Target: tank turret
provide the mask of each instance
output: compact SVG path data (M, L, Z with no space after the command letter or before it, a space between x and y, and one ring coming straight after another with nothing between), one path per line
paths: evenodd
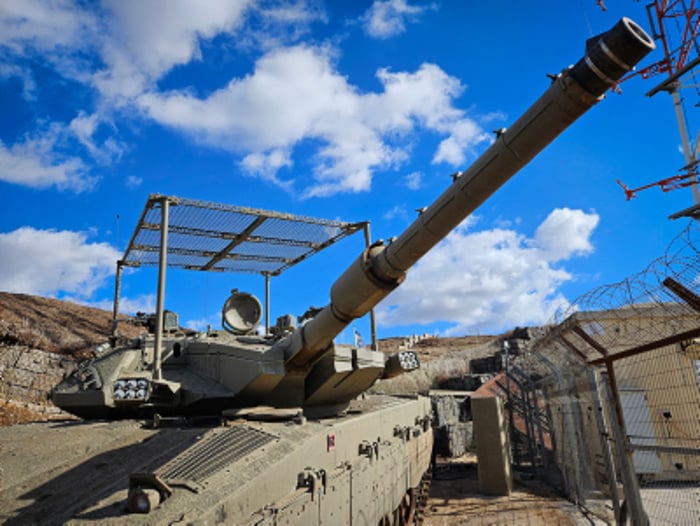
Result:
M379 379L417 368L417 357L410 352L387 358L375 349L335 344L334 339L355 319L365 315L404 280L407 270L579 117L604 97L604 93L655 47L649 36L634 22L624 17L611 30L587 41L585 57L553 78L547 90L511 127L498 133L492 145L467 169L454 175L452 183L407 229L389 243L379 242L369 245L332 285L328 306L311 310L298 325L292 316L283 316L263 334L258 334L262 307L260 301L250 294L234 291L222 310L223 330L192 334L163 334L163 307L159 304L155 335L137 339L127 345L97 350L95 359L80 364L76 371L53 390L54 403L66 410L83 417L128 416L144 414L215 414L225 410L261 405L283 408L298 407L308 416L325 416L341 413L353 399L371 387ZM185 205L185 200L153 195L144 212L159 208L166 219L170 205ZM239 240L233 239L204 266L208 269L217 264ZM251 235L260 222L254 222L245 231ZM168 234L161 229L161 244L165 246ZM178 247L180 256L187 253L187 247Z

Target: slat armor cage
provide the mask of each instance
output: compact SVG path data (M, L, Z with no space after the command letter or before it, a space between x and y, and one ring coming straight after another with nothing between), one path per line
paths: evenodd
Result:
M169 209L167 228L167 266L192 270L243 272L275 276L346 237L364 228L365 222L351 223L189 199L151 194L147 202L121 262L125 267L158 266L161 243L162 209L166 201Z

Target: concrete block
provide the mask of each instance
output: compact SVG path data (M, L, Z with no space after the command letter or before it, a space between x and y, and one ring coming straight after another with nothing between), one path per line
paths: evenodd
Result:
M478 475L481 492L485 494L505 496L510 495L512 488L511 456L503 400L498 397L471 397L471 404L478 465Z

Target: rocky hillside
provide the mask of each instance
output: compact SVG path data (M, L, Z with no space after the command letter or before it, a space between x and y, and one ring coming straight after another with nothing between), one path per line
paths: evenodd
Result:
M111 330L111 313L104 310L82 306L74 303L36 296L0 292L0 425L8 425L18 422L65 416L47 400L49 392L75 365L76 361L89 355L93 347L108 340ZM143 328L125 323L120 326L120 332L126 337L134 337L143 332Z
M71 302L29 295L0 292L0 345L7 346L19 345L50 352L74 355L78 356L87 352L96 344L106 341L111 331L111 323L112 313L105 310L83 306ZM137 335L144 329L124 323L119 331L129 338Z

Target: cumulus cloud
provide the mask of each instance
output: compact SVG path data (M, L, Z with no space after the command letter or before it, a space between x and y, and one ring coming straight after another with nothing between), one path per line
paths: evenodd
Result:
M52 123L53 140L48 136L20 139L14 143L0 143L0 180L37 188L57 187L82 192L95 181L87 176L91 163L103 165L119 159L127 147L117 137L116 130L105 116L151 86L171 68L201 58L200 41L234 31L251 2L241 1L213 0L202 5L185 0L143 2L136 0L110 1L90 6L70 0L8 0L0 4L0 58L13 64L0 67L0 76L22 78L25 100L36 98L39 90L31 69L38 59L60 76L75 81L85 89L96 88L100 96L99 113L80 110L72 121ZM85 149L67 156L62 154L67 148L55 138L66 141L68 134Z
M406 31L406 21L415 21L421 14L430 9L435 9L434 5L428 5L418 6L409 4L406 0L375 0L371 7L367 10L362 19L363 26L367 34L375 38L383 39L398 35Z
M490 142L493 140L475 121L468 119L458 119L450 129L450 135L440 143L438 149L433 158L433 163L445 162L453 166L458 166L464 164L467 158L467 152L471 151L474 145L479 143Z
M269 181L281 187L290 189L293 181L283 181L277 176L277 172L284 167L289 167L293 164L288 150L283 148L269 150L265 152L257 152L246 155L240 163L243 168L247 173L252 174Z
M334 102L338 108L336 115L352 111L353 93L343 77L332 70L328 48L298 47L274 50L259 60L252 74L241 79L234 79L225 87L202 99L187 92L172 92L167 94L149 93L139 99L141 106L158 122L186 131L202 141L230 149L236 147L259 151L285 147L310 134L314 127L325 125L323 114Z
M60 292L80 298L89 298L96 289L104 285L106 279L115 273L116 262L120 256L118 250L106 243L91 243L84 232L45 230L40 230L30 227L23 227L14 231L0 234L0 289L11 292L18 292L42 295L55 295Z
M93 33L97 24L95 17L83 10L71 0L4 0L0 6L0 46L5 46L17 53L23 54L30 50L35 50L53 53L72 49L81 45L81 40L87 35Z
M112 128L103 124L103 119L96 114L88 115L84 111L80 113L66 125L55 122L29 136L24 137L11 145L7 145L0 141L0 181L41 189L52 188L80 192L92 189L98 179L91 174L90 159L86 161L81 155L81 151L99 164L104 165L119 159L126 149L124 143L107 134L105 138L100 138L100 127Z
M57 186L78 191L89 188L87 173L94 164L104 165L118 160L127 149L109 115L138 108L129 114L173 128L202 144L229 152L238 162L243 172L271 182L306 197L322 197L339 193L368 191L376 171L399 167L410 157L413 133L419 128L438 135L442 140L432 162L460 165L475 146L488 139L477 122L453 104L465 87L434 64L424 64L412 72L379 69L376 76L383 87L377 92L363 93L336 68L337 49L329 45L288 45L315 21L325 21L326 14L317 2L272 0L262 2L213 0L202 5L186 0L173 0L167 3L132 0L108 0L92 7L68 0L26 1L11 0L0 7L0 55L48 57L58 73L75 80L98 95L96 109L75 108L76 116L70 122L56 123L83 148L70 156L61 155L57 142L40 144L30 140L1 145L2 180L42 188ZM240 48L247 39L257 42L256 53L262 53L249 74L232 79L224 86L201 97L194 83L181 90L162 92L158 82L175 69L202 59L204 44L223 36L228 45ZM405 0L376 1L363 20L376 36L396 30L435 5L414 6ZM27 98L38 90L27 71L16 67L0 69L0 75L22 77ZM298 183L282 176L303 161L311 178ZM304 158L300 161L297 155L303 146ZM408 183L414 187L420 182L415 178Z
M599 216L594 213L587 214L580 210L574 210L567 208L563 208L554 210L538 228L535 235L536 245L552 260L564 260L576 255L586 255L594 250L589 238L599 222Z
M6 0L0 6L0 50L21 57L39 53L67 76L93 86L112 103L125 103L149 88L175 67L202 59L202 44L220 35L235 36L237 45L250 40L263 48L283 42L286 31L292 27L289 38L298 38L312 21L325 20L325 12L313 1L266 0L261 2L254 0L212 0L202 3L189 0L157 0L146 2L138 0L106 0L102 3L89 5L73 0ZM242 35L242 27L248 19L256 19L258 28L248 27Z
M460 95L463 88L459 81L432 64L424 64L415 72L391 72L383 68L376 74L385 89L378 93L361 93L336 71L333 64L333 52L329 48L299 45L270 52L257 62L253 73L243 78L233 80L225 87L202 99L189 92L147 93L139 98L139 104L150 117L160 123L180 130L200 143L244 154L242 168L273 181L277 170L293 164L293 148L304 141L316 141L316 154L312 159L314 180L303 189L304 196L326 196L341 192L357 192L370 189L373 171L398 165L408 157L408 145L400 140L419 126L451 137L465 150L483 141L485 136L479 126L453 105L454 98ZM451 156L443 155L437 161L463 161L454 151Z
M102 42L101 54L107 66L95 74L95 84L103 95L122 99L136 96L173 67L201 58L200 40L208 40L221 33L231 33L241 21L243 14L251 2L245 1L212 0L203 3L186 0L170 0L166 5L160 2L144 2L140 0L111 0L105 3L109 16L109 34Z
M119 314L125 314L134 315L138 312L153 313L156 311L156 298L154 294L145 294L134 297L119 296ZM95 302L91 301L87 301L83 298L64 297L62 298L73 302L109 311L113 311L113 300L108 299Z
M8 147L0 141L0 181L23 185L34 188L44 188L55 187L62 190L71 190L77 192L90 188L94 183L94 179L89 175L87 167L78 156L60 154L55 145L61 134L57 127L52 127L49 131L41 135L14 144Z
M90 83L95 60L93 49L99 47L100 38L104 34L100 17L96 11L88 9L81 3L70 0L7 0L0 3L0 61L9 63L17 60L16 66L20 68L15 75L23 79L25 99L33 99L41 88L34 76L34 64L41 63L44 68L51 69L63 77L86 85Z
M513 230L499 228L480 232L471 232L467 222L461 225L422 259L409 273L405 283L389 296L377 310L378 322L391 326L434 323L439 321L451 323L448 334L461 334L479 331L499 331L512 326L545 323L554 313L568 305L567 301L557 290L564 283L575 278L572 274L557 265L575 255L584 255L592 251L590 238L599 220L598 214L568 209L554 209L538 228L534 237L530 238Z

